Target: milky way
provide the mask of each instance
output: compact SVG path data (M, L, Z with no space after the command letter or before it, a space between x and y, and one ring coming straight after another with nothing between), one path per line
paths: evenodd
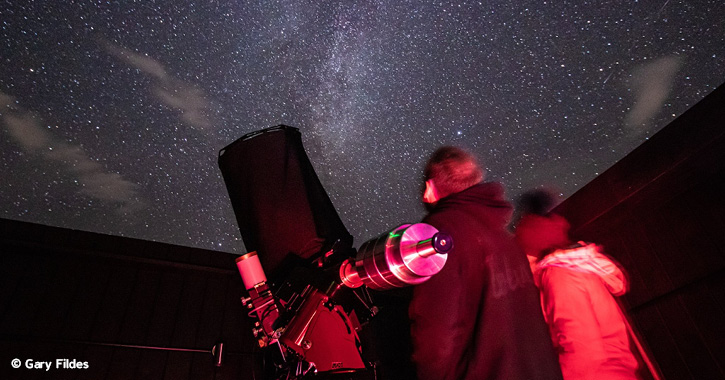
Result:
M397 225L419 220L423 212L418 199L423 165L431 151L443 144L461 145L476 153L488 169L488 179L503 182L511 199L528 188L548 184L568 197L725 81L725 4L721 1L488 1L484 2L332 1L189 2L185 1L22 1L2 2L0 60L0 217L63 227L237 253L245 252L216 160L219 149L249 132L281 124L299 128L312 163L357 245Z

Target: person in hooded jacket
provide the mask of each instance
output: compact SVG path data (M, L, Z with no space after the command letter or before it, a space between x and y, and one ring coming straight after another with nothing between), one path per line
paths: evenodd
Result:
M581 242L573 244L568 237L569 223L559 215L528 210L524 212L516 230L516 239L529 257L536 285L540 288L541 307L550 331L552 341L558 352L562 372L565 380L580 380L601 379L624 380L637 379L638 362L632 351L627 320L614 297L623 295L628 289L626 276L619 266L611 259L602 253L602 248L594 244Z
M428 281L414 287L409 313L413 351L412 356L418 378L422 380L461 379L561 379L561 374L554 350L539 305L538 291L534 284L526 258L506 228L512 215L512 206L504 198L503 187L497 183L483 183L484 173L472 155L460 148L447 146L434 151L425 168L425 187L424 200L430 211L423 221L452 236L453 248L443 269Z

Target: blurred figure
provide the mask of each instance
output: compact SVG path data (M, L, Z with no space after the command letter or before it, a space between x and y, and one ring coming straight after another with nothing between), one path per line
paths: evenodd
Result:
M512 206L504 198L503 187L497 183L483 183L484 172L471 154L459 148L447 146L436 150L429 159L424 171L425 183L424 202L428 204L429 213L423 221L452 236L454 246L443 269L429 280L413 288L413 297L409 310L413 348L412 356L419 379L561 379L561 374L553 347L540 311L538 292L533 282L525 256L516 244L511 234L505 229L512 215Z
M553 192L543 189L536 189L525 193L519 198L517 206L521 218L517 224L516 233L516 239L529 260L532 272L534 272L535 265L542 253L550 252L555 249L569 247L572 243L568 237L569 223L564 218L556 214L548 214L556 205L557 199Z
M625 274L615 262L603 254L600 247L594 244L581 242L573 244L568 237L569 223L561 216L548 213L555 204L553 195L545 190L533 190L521 196L522 217L516 229L516 239L529 258L536 285L540 288L541 304L545 319L549 327L552 340L559 354L559 360L565 380L608 379L637 379L637 361L631 350L628 322L614 297L622 295L629 289Z

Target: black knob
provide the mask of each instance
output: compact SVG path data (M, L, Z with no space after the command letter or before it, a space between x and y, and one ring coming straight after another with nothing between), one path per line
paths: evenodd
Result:
M433 237L433 247L436 252L442 254L446 254L452 250L453 246L453 241L450 235L443 232L437 232Z

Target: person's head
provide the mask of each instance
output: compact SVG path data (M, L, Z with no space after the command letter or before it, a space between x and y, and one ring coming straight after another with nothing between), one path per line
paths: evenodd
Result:
M558 203L558 197L553 189L541 187L524 192L518 199L517 208L522 217L517 224L515 232L517 241L530 259L535 261L540 259L545 255L553 250L567 247L572 243L568 235L570 226L567 220L559 215L551 212Z
M444 146L439 148L432 154L427 163L424 170L424 178L426 187L423 196L424 203L435 203L439 200L448 196L462 191L483 181L485 175L484 171L479 165L474 155L461 148L452 146Z
M516 228L515 233L516 240L527 255L534 260L539 260L552 251L558 249L562 249L573 244L569 237L569 230L570 226L567 220L561 216L556 214L542 215L532 214L524 215Z
M543 216L549 214L551 210L557 206L559 202L559 198L554 190L546 187L538 187L524 192L517 200L517 211L522 215L533 214Z

